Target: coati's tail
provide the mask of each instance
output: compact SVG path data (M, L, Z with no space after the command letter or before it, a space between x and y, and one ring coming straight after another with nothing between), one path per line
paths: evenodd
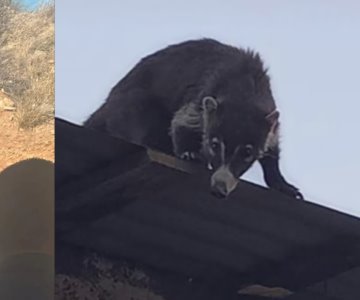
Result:
M91 128L95 130L104 131L106 131L106 125L105 102L101 107L92 114L83 124L84 127Z

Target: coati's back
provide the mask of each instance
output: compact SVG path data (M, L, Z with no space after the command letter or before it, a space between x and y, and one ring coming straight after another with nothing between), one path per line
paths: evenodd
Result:
M114 86L105 102L83 125L100 130L106 130L106 117L113 112L108 107L110 103L116 102L116 106L127 105L123 101L124 93L130 90L139 89L146 91L149 99L156 102L155 104L164 109L170 113L174 113L184 104L197 98L198 94L209 85L209 80L216 80L215 76L221 76L221 72L241 66L242 70L247 64L252 68L262 70L262 63L259 57L248 51L223 44L215 40L209 39L204 39L200 40L192 40L169 46L150 55L144 58L121 80Z
M112 89L103 105L86 120L83 125L89 127L99 130L105 130L106 126L107 108L109 103L116 101L117 105L121 105L122 99L119 95L128 90L133 89L145 89L149 93L155 93L160 102L162 98L168 99L174 91L184 86L188 83L197 82L201 75L205 71L203 67L206 57L209 56L209 48L219 47L221 44L216 41L209 39L202 39L204 40L189 41L174 45L169 46L143 58L128 72L126 76L119 81ZM192 69L197 68L197 72ZM209 66L212 64L204 64ZM192 66L190 71L189 66Z
M106 116L107 104L106 102L102 104L100 108L99 108L93 113L91 115L83 124L84 127L91 128L95 130L100 131L106 132L106 120L107 114Z

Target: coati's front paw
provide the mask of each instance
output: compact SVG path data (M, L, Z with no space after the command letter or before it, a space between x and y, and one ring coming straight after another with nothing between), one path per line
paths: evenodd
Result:
M304 198L302 194L297 187L287 183L284 183L271 187L291 197L293 197L300 200L303 200Z
M197 160L199 159L199 155L197 153L189 151L186 151L179 155L180 160L181 159L190 161Z

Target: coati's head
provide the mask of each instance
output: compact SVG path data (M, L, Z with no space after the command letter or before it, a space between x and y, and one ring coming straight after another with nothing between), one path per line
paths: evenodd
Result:
M234 190L238 182L238 178L245 173L262 154L266 145L269 135L277 127L279 114L277 111L266 115L252 105L243 105L240 107L235 104L222 102L212 97L205 97L202 101L202 108L204 127L203 133L202 150L203 154L208 163L209 168L214 172L211 178L211 185L212 193L219 197L225 197Z

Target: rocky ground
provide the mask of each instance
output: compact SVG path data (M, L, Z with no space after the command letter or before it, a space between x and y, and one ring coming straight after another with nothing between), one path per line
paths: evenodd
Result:
M150 279L146 273L139 269L135 268L131 268L124 263L118 263L103 257L93 252L88 252L85 254L80 250L80 256L78 248L73 252L71 247L66 250L62 248L56 250L62 250L56 258L57 273L55 279L55 300L146 300L163 300L165 299L151 289Z
M0 171L12 164L25 159L34 158L40 158L52 161L54 161L54 122L52 121L30 130L22 130L18 128L15 111L0 111Z

